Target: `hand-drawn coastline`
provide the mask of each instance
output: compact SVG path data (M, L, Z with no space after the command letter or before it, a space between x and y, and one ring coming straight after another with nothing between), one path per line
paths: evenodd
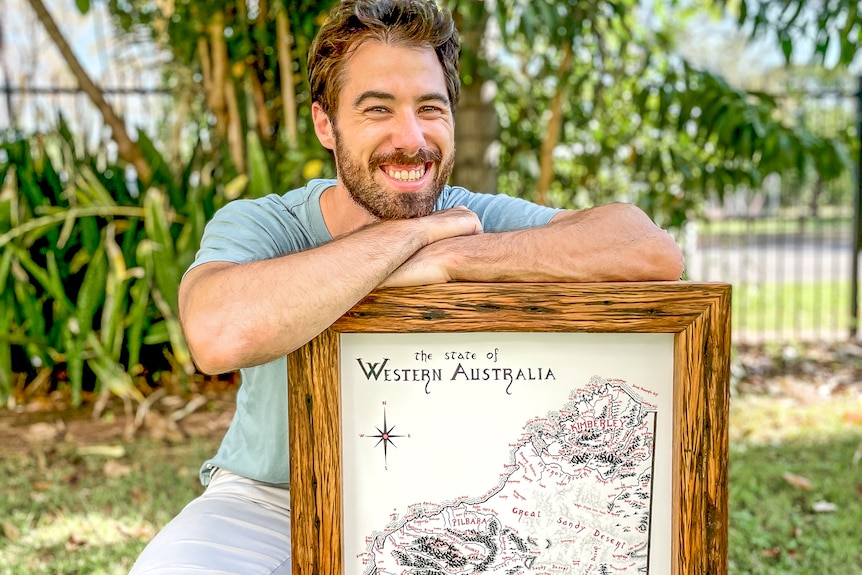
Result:
M655 454L656 406L641 396L636 389L623 380L593 376L586 388L573 390L564 406L548 415L525 422L521 436L510 445L510 458L486 493L440 502L415 502L379 530L366 536L367 547L360 557L366 575L419 575L485 573L510 575L564 573L593 574L647 574L649 569L650 525Z

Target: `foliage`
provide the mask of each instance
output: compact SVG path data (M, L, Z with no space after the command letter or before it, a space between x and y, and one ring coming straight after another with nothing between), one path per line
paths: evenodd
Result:
M141 399L133 378L147 375L142 354L149 354L148 369L165 362L161 355L167 351L178 373L191 374L194 370L177 318L177 290L180 277L192 260L206 221L224 200L223 186L199 168L203 154L196 154L178 182L164 169L157 171L158 185L138 191L136 179L103 155L91 155L78 149L62 121L57 134L27 140L12 134L0 142L0 182L4 182L0 196L0 280L3 302L0 323L0 398L5 402L13 391L13 371L41 370L71 387L74 404L80 403L83 390L95 388L131 398ZM164 165L143 135L141 141L152 166ZM14 356L22 349L27 358Z
M780 2L765 2L761 0L713 0L715 4L734 13L739 26L747 29L753 38L764 38L775 40L780 46L786 60L790 62L793 55L806 50L811 51L810 57L817 61L833 66L850 64L856 58L862 29L862 15L859 11L859 3L855 0L784 0Z
M651 27L639 15L640 2L588 2L548 1L524 5L516 0L500 3L498 26L511 63L497 67L499 83L497 105L502 124L500 189L514 195L536 188L535 199L563 206L583 206L622 199L639 204L663 225L676 228L699 210L706 198L722 195L738 186L759 187L765 176L774 173L803 179L815 174L825 182L839 177L850 169L848 132L837 137L819 136L782 111L783 102L768 94L734 88L718 75L694 68L675 53L668 19L656 13ZM533 185L547 169L542 156L553 153L553 181L546 187ZM559 131L555 146L546 144ZM562 96L562 104L555 110L554 101ZM555 126L552 121L554 114L560 114ZM568 53L576 56L567 64Z
M800 182L828 182L849 172L848 134L819 135L784 111L782 102L766 93L753 93L730 85L719 76L690 66L675 52L674 33L681 13L712 9L727 14L740 7L735 21L759 35L774 30L786 50L811 7L799 8L795 21L779 18L771 2L704 0L679 7L676 1L652 3L649 15L640 1L579 0L499 1L449 0L444 3L456 14L464 40L461 77L466 87L489 84L496 86L495 106L499 123L498 191L564 207L578 207L620 199L637 203L664 226L676 228L699 211L706 198L717 197L738 186L756 187L772 172ZM176 62L191 70L213 118L218 137L228 142L236 169L250 176L249 196L265 192L277 181L284 190L301 184L309 176L334 173L327 154L316 142L311 127L304 58L311 40L333 1L285 0L281 2L211 2L159 3L156 11L149 2L108 0L112 12L125 29L143 29L173 53ZM847 14L830 9L805 27L833 31ZM842 37L842 55L849 55L858 37ZM287 19L288 37L279 34L279 18ZM490 138L481 145L493 149L496 143ZM811 3L798 0L784 4L798 6ZM286 83L283 70L293 72Z
M284 0L251 2L237 1L157 3L157 10L149 0L106 1L118 27L127 31L140 31L173 54L172 66L166 69L168 84L183 85L197 102L192 108L205 110L204 121L198 123L198 132L226 146L227 155L237 171L248 176L248 184L240 191L248 198L299 187L311 178L334 174L327 151L318 144L311 126L309 99L304 56L317 29L334 1Z
M164 2L104 0L120 28L149 38L173 55L164 82L175 89L178 109L190 110L182 144L186 160L164 159L162 146L139 133L139 143L155 173L145 186L129 167L76 148L69 132L29 140L7 136L0 154L0 284L4 286L0 334L0 400L13 392L12 361L31 370L51 370L80 393L95 374L105 388L134 394L134 378L143 371L141 355L167 352L183 374L193 369L176 318L176 292L180 275L192 258L205 222L223 201L290 189L313 177L334 175L329 153L318 145L311 126L304 54L334 0ZM465 87L497 87L493 105L502 130L482 145L499 149L497 191L563 207L578 207L620 199L637 203L664 227L677 228L701 209L704 200L741 186L757 188L769 173L814 189L811 204L831 193L829 181L848 176L850 129L815 132L775 97L730 86L722 77L690 66L674 51L675 0L653 3L649 19L638 0L496 0L446 0L460 22L465 44L461 67ZM858 38L855 8L844 0L801 28L798 24L810 16L811 0L788 0L780 10L754 1L698 0L692 9L736 10L737 23L755 35L776 31L788 55L796 50L800 30L853 31L841 39L839 65L849 62ZM91 2L82 0L76 4L85 13Z

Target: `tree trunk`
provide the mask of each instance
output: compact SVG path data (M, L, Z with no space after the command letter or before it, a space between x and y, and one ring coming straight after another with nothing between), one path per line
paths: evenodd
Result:
M289 21L286 7L282 6L277 10L276 19L277 40L279 69L281 82L282 104L284 112L285 130L289 149L294 150L298 149L298 136L295 85L291 54L292 46Z
M558 85L550 106L550 115L540 153L540 172L536 187L535 202L541 205L547 205L547 193L550 188L554 176L553 161L553 152L560 139L563 121L563 113L562 106L567 90L567 77L571 72L573 56L572 45L566 44L563 49L563 58L557 74Z
M208 82L204 72L204 85L207 92L206 96L211 110L216 117L216 124L217 132L223 136L228 132L228 104L226 94L226 87L229 80L228 73L228 63L227 48L224 38L224 15L218 11L214 16L212 21L207 27L209 39L209 44L199 42L199 47L203 48L201 55L203 71L209 68L210 72L210 77ZM204 64L205 59L208 65Z
M117 145L120 158L134 166L140 180L148 184L152 177L152 170L137 143L129 136L124 122L105 99L101 90L88 75L74 53L51 15L41 0L27 0L74 75L80 87L100 112L106 125L110 126L112 138Z
M247 170L246 165L244 147L244 137L240 115L238 99L235 85L232 77L228 75L224 80L224 93L227 111L227 138L229 151L232 159L239 173L245 174Z
M461 78L469 78L469 83L462 84L460 99L455 114L456 161L450 182L477 192L495 192L497 187L497 164L488 154L498 136L499 123L490 93L483 98L483 88L486 79L483 66L482 45L488 18L483 2L469 6L473 12L463 16L458 11L454 13L456 24L461 34L462 51L461 66Z
M460 103L456 111L455 119L456 162L452 178L452 183L477 192L495 192L497 187L497 166L489 156L489 151L498 137L498 120L492 101L483 101L481 84L474 83L462 88Z

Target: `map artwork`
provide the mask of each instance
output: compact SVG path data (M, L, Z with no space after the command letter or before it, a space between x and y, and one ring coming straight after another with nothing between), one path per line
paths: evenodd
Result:
M667 518L665 484L669 483L667 453L657 456L656 439L668 431L661 415L670 395L668 388L637 380L637 370L620 369L626 378L586 375L532 342L489 348L487 353L422 351L401 362L393 352L372 360L360 347L352 369L356 383L344 399L357 416L345 409L346 432L356 440L345 449L345 503L346 530L357 532L345 551L361 575L462 575L475 574L522 575L563 574L592 575L661 573L655 555L667 555L663 543L656 548L650 542L666 540L666 530L656 537L655 517ZM384 392L367 406L371 423L348 421L367 419L362 398L377 389ZM597 367L585 358L587 369ZM385 517L376 511L386 506Z
M586 389L576 391L561 410L544 418L526 422L522 435L514 444L503 475L488 492L462 500L412 506L405 515L372 536L367 553L366 575L421 573L502 573L647 573L655 420L655 412L647 409L625 383L594 377Z

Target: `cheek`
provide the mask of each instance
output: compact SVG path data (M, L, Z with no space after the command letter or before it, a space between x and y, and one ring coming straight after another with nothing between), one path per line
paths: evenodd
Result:
M430 132L431 137L430 139L437 144L440 148L445 150L450 149L454 149L454 141L455 139L454 126L448 123L444 123L434 127Z

